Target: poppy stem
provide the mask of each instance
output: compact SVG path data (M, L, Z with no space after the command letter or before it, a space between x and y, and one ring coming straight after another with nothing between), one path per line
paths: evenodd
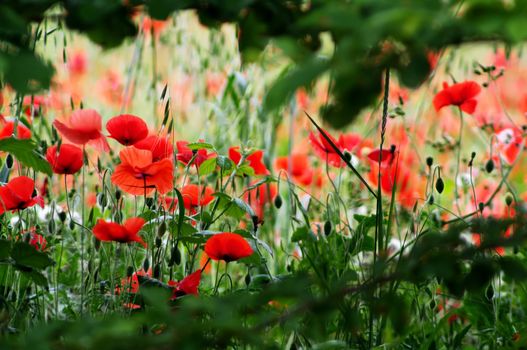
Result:
M208 259L204 265L201 269L201 273L203 273L203 272L210 262L211 260L211 258L208 258Z
M454 197L455 195L455 202L456 208L458 212L458 215L461 215L461 209L459 203L459 190L458 181L460 166L461 149L462 137L464 122L462 110L458 107L460 118L460 125L458 138L457 143L456 171L455 172L454 182L455 190Z

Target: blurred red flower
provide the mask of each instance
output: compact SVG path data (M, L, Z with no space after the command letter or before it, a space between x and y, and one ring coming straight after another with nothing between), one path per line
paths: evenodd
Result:
M279 170L283 170L291 176L293 181L298 184L307 186L312 183L313 177L314 172L310 164L309 157L305 154L293 153L289 159L289 156L277 157L275 161L275 167Z
M254 169L255 175L268 175L269 171L263 162L263 150L256 150L249 155L245 160L249 162L249 166ZM237 166L242 158L242 156L239 151L239 147L238 146L234 147L229 147L229 157Z
M83 164L83 154L82 150L78 147L74 145L66 144L62 144L59 150L57 150L57 146L55 145L48 148L46 154L46 158L50 165L54 173L59 174L75 174L82 168Z
M148 136L148 128L146 123L140 118L136 116L128 114L122 114L112 118L107 122L106 127L110 134L109 136L123 145L127 146L132 145L144 139Z
M102 119L99 113L92 109L81 109L73 112L67 124L63 123L56 119L54 120L53 124L60 134L73 143L79 145L84 145L88 143L103 151L109 151L109 146L104 136L101 132L102 128Z
M13 136L14 132L14 121L10 120L11 121L6 121L3 127L0 131L0 139L4 139ZM19 139L30 139L32 134L31 133L30 129L27 128L23 123L19 122L18 121L17 129L17 133L16 138Z
M478 101L474 98L481 92L481 88L475 81L464 81L466 82L457 83L450 86L446 83L443 83L443 90L436 94L433 100L433 104L436 110L437 111L446 106L453 105L457 106L466 113L470 114L474 113Z
M96 238L102 241L113 241L121 243L125 243L136 242L142 244L146 249L147 245L138 234L139 230L144 226L145 220L137 217L133 217L126 220L123 225L111 222L108 222L102 219L98 219L97 223L93 228L93 233Z
M124 191L133 195L139 195L150 194L155 188L161 194L165 194L171 190L173 186L173 164L171 160L167 159L162 159L158 161L153 161L153 156L151 151L138 149L134 147L130 147L122 150L120 153L121 164L117 166L111 178L112 182Z
M18 210L33 206L37 204L44 208L44 202L43 198L35 193L35 184L33 179L25 176L21 176L13 179L0 188L0 214L1 214L9 210Z
M222 260L228 262L235 261L249 256L253 254L253 250L247 241L241 236L237 234L228 232L216 234L207 240L204 249L207 255L213 260Z
M189 142L187 141L176 141L177 153L177 160L181 162L187 166L194 156L194 152L189 148L187 146ZM214 157L214 153L210 153L205 149L200 149L196 151L195 156L193 163L194 164L199 167L204 161L210 158ZM199 141L202 142L202 140Z
M46 97L38 95L33 95L35 96L25 96L23 100L23 104L22 107L26 116L30 117L34 117L38 116L40 112L44 112L44 108L46 107L47 103Z

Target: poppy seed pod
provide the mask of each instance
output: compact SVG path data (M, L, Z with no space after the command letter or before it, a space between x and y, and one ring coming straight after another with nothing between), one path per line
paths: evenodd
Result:
M148 271L150 267L150 261L148 257L146 257L143 263L143 269L144 271Z
M163 221L158 228L157 233L158 237L163 237L164 233L165 234L167 226L166 228L166 223L167 222Z
M132 276L134 272L134 268L132 266L128 266L127 268L127 272L126 273L127 277L131 277Z
M506 197L505 198L505 202L507 206L511 206L513 202L513 195L512 197L511 193L507 193Z
M153 276L155 279L159 279L160 278L161 270L161 266L158 264L157 263L154 267L153 274Z

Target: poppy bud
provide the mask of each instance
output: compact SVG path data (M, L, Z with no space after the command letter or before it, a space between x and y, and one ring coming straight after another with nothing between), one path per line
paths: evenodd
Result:
M478 205L478 207L481 213L482 212L483 212L485 206L483 202L480 202Z
M485 294L488 300L492 300L494 296L494 290L492 284L489 284L489 285L487 289Z
M343 153L344 155L345 160L348 162L350 162L352 158L351 152L350 154L346 149Z
M62 211L58 213L58 214L60 221L64 223L67 217L67 215L65 211Z
M332 230L332 225L330 221L328 219L324 224L324 233L327 237L328 236L331 234Z
M50 220L48 223L48 231L51 235L52 234L55 232L55 222L54 220Z
M432 299L429 304L430 309L433 310L436 308L436 303L434 299Z
M156 264L154 267L153 276L155 279L159 279L160 278L161 268L159 264Z
M283 202L281 197L279 194L275 197L274 204L277 209L280 209L282 205Z
M166 223L167 222L163 221L158 228L158 229L157 233L158 237L162 237L165 234L166 230Z
M170 261L172 264L173 265L179 265L181 262L181 253L177 245L173 248Z
M159 247L157 248L161 247L162 241L162 239L158 237L156 237L155 242L156 247Z
M471 155L471 159L474 159L476 155L476 152L472 152Z
M507 206L511 206L513 202L513 198L511 193L507 193L507 194L505 198L505 202Z
M441 177L439 177L436 182L435 187L438 193L441 194L443 192L444 188L444 183Z
M155 203L153 198L149 197L145 199L145 203L148 208L152 209L153 205L154 207L154 203Z
M75 222L72 220L70 220L69 225L70 230L73 231L75 230Z
M396 145L392 144L390 147L390 151L392 154L395 153L396 147Z
M251 277L249 271L246 275L244 281L245 279L245 284L248 286L249 285L251 281Z
M143 263L143 269L144 271L148 271L150 267L150 262L148 257L146 257Z
M485 167L485 168L487 172L487 173L491 173L493 171L494 167L494 163L492 159L489 159L486 164Z
M9 153L6 159L6 164L7 168L11 169L13 165L14 159L13 161L13 156L10 154Z
M116 190L115 193L115 197L117 201L121 199L120 198L122 197L122 194L120 190Z
M431 167L433 164L433 158L431 157L427 157L426 159L426 163L428 167Z
M434 205L434 196L432 195L431 194L428 200L428 204L432 205L433 203Z
M104 209L107 203L106 197L104 193L100 193L97 197L97 200L100 207Z
M128 266L127 269L126 273L127 277L131 277L132 276L134 272L134 268L132 266Z
M258 216L254 215L251 217L253 224L253 225L256 231L256 227L257 228L259 223L259 219Z

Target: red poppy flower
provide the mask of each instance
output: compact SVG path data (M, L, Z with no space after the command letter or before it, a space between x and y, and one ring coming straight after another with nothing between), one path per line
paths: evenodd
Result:
M173 147L167 137L162 137L155 135L151 135L140 141L134 144L134 147L143 150L147 150L152 151L153 161L159 161L166 158L172 160L174 151Z
M175 299L178 297L186 295L198 295L198 289L201 279L201 274L202 274L201 270L198 270L193 273L187 276L182 280L178 282L176 281L169 281L167 285L174 287L171 299Z
M10 120L5 123L3 127L0 131L0 139L4 139L13 136L14 132L14 121ZM19 122L18 121L17 129L17 133L16 138L19 139L30 139L32 134L31 133L30 129L27 128L23 123Z
M31 245L37 250L42 251L44 251L47 245L47 242L43 236L39 234L35 233L31 233L31 237L29 243Z
M29 236L29 242L27 242L37 250L42 251L46 250L47 243L46 239L41 235L37 233L36 234L36 229L35 227L31 227L28 231L23 232L22 234L28 234Z
M332 146L320 132L316 136L312 131L309 136L309 140L311 143L316 154L320 157L322 161L327 162L331 165L336 167L340 167L345 166L339 155ZM327 132L325 133L340 150L340 143L335 139Z
M481 89L477 83L473 81L466 81L461 83L457 83L450 86L446 83L443 84L443 90L436 94L433 100L433 104L436 110L437 111L446 106L453 105L457 106L466 113L470 114L474 113L477 103L475 97L480 93Z
M83 154L82 150L78 147L73 145L67 144L62 144L58 152L57 151L57 146L52 146L48 148L46 154L46 158L50 165L54 173L59 174L75 174L82 168L83 164Z
M138 234L139 230L144 226L146 220L136 217L127 219L123 225L111 222L107 222L103 219L99 219L93 229L93 233L96 238L102 241L113 241L121 243L125 243L136 242L142 244L146 249L147 245Z
M22 209L33 206L37 204L44 208L44 202L42 197L38 195L34 195L35 184L32 178L21 176L13 179L0 188L0 215L9 209L13 211Z
M132 145L144 139L148 136L148 128L146 123L140 118L136 116L128 114L122 114L112 118L107 122L106 127L110 135L109 137L113 138L123 145L127 146Z
M277 169L286 171L287 173L291 171L290 175L293 179L294 182L307 186L311 184L313 179L313 175L314 171L311 167L308 156L304 154L292 153L290 160L288 156L278 157L275 161L275 165Z
M269 171L263 162L263 150L256 150L249 155L246 159L249 163L249 166L254 169L255 175L268 175ZM229 157L235 164L239 164L242 157L241 153L239 151L239 147L229 147Z
M249 256L253 254L253 250L247 241L241 236L234 233L226 232L213 235L212 237L207 240L204 250L209 257L213 260L222 260L228 262L235 261Z
M79 145L91 144L92 145L103 151L109 151L109 146L104 136L101 132L102 128L102 119L99 113L92 109L81 109L73 112L67 124L65 124L56 119L53 124L60 134L73 143Z
M173 186L173 164L171 160L165 159L154 161L151 151L138 149L134 147L123 149L120 153L121 164L117 166L110 180L127 193L134 195L150 194L155 188L161 194L165 194L171 190Z
M394 157L394 153L390 150L383 149L381 152L379 149L375 149L369 153L367 157L372 161L378 164L380 159L381 161L381 166L385 166L390 165L392 164Z
M189 148L187 146L189 142L187 141L176 141L176 145L178 153L177 154L177 160L181 162L186 165L189 163L194 156L194 152ZM204 161L210 158L214 157L214 153L210 153L205 149L200 149L196 151L195 157L193 163L199 167Z
M115 286L115 294L119 295L123 288L126 293L136 294L139 290L139 285L140 287L138 276L142 276L151 277L152 271L150 268L146 273L144 269L141 269L135 272L129 277L121 279L120 286ZM136 305L139 307L141 306Z
M181 193L183 198L185 208L190 210L200 206L206 206L215 198L211 195L214 193L214 190L206 185L205 187L192 184L188 184L181 189Z
M259 220L262 221L265 207L266 203L271 203L275 198L277 194L277 187L275 183L263 183L252 189L246 192L244 196L246 203L247 201L255 212L256 216L258 216ZM250 186L254 185L257 182L252 182Z

